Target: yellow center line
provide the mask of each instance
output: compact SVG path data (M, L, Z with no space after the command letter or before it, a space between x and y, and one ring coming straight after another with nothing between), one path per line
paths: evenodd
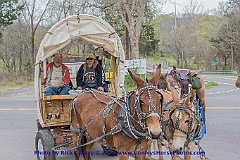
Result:
M20 109L16 109L19 110L38 110L35 108L18 108Z
M36 110L36 108L0 108L0 111L11 111L15 110L22 111L29 111Z
M16 109L6 108L0 108L0 110L5 111L11 110L15 110Z

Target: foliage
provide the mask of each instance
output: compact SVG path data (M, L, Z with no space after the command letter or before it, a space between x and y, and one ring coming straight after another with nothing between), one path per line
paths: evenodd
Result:
M133 81L130 75L128 74L126 74L125 77L124 84L125 84L124 86L126 91L129 92L129 91L137 89L136 86ZM137 75L138 75L143 81L146 77L148 80L152 78L152 75L148 75L146 76L143 74L139 74L141 75L137 74L137 72L138 68L134 69L131 69L131 73L132 72Z
M18 4L18 0L0 0L0 28L6 26L7 26L13 23L13 21L17 19L17 17L22 13L20 12L24 9L23 5Z
M139 41L135 41L139 46L140 56L155 64L162 63L162 59L168 61L168 67L174 66L196 69L215 70L229 69L240 70L240 13L240 7L239 0L230 0L226 3L222 3L222 7L218 9L215 15L211 15L207 12L195 12L191 13L191 8L187 8L189 12L176 15L176 26L174 26L175 19L174 14L161 14L161 7L156 6L156 1L150 0L138 1L144 3L145 8L141 26L136 28L137 23L141 23L137 18L141 15L137 11L139 6L132 6L137 0L130 1L124 0L113 1L111 0L53 0L47 0L44 2L50 2L49 7L40 0L25 1L26 5L25 8L20 4L20 0L0 0L0 25L2 32L2 37L0 43L0 67L6 72L12 73L15 76L21 76L25 79L30 80L34 76L28 73L34 72L32 62L34 62L32 54L36 54L39 45L43 37L51 26L64 18L74 14L91 14L100 17L108 22L116 31L120 37L124 46L130 46L130 42L126 43L127 37L133 38L140 38ZM126 24L126 16L128 15L125 7L130 7L129 10L133 9L130 15L132 23L130 28L130 23ZM88 50L78 46L79 42L71 45L75 50L79 49L83 52ZM212 66L211 61L218 61L218 66ZM133 32L128 36L126 30ZM141 37L134 37L133 34L139 35ZM14 77L9 79L15 81Z
M154 22L154 18L155 12L148 3L146 7L146 13L144 16L144 22L142 26L141 36L140 39L139 44L140 55L143 55L144 57L153 55L157 53L158 51L158 42L160 41L155 38Z

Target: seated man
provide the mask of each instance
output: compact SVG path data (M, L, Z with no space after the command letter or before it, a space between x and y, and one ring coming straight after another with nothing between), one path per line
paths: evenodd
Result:
M88 88L92 88L96 89L100 91L108 92L108 87L105 81L105 75L102 67L98 62L96 59L95 55L91 54L92 55L87 56L84 64L82 64L78 71L76 79L77 83L77 89L80 90Z
M53 61L46 66L47 76L45 80L47 88L46 86L44 93L46 95L63 95L68 94L68 92L70 89L69 85L70 81L70 75L68 67L66 65L62 64L62 59L60 55L55 55Z

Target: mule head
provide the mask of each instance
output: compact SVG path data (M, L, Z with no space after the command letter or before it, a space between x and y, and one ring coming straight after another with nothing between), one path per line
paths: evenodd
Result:
M172 123L173 132L173 150L181 151L186 147L188 147L188 145L193 139L196 135L194 134L198 134L198 127L199 122L195 114L196 112L196 107L194 104L193 99L195 95L193 91L191 91L191 92L184 102L182 106L181 105L177 106L174 106L170 112L169 117Z
M196 92L194 89L191 89L189 94L187 96L186 98L185 96L186 100L184 102L184 106L193 106L194 104L193 105L194 101L194 100L196 97L195 91Z
M166 82L166 78L167 74L161 74L159 80L159 82L157 86L158 86L158 89L162 89L167 90L168 88L168 83Z
M236 87L240 88L240 77L239 75L235 83Z
M150 137L156 139L161 135L162 130L160 126L160 119L162 103L163 98L161 93L158 91L156 87L158 83L160 74L161 72L161 65L159 65L156 70L153 76L150 80L143 81L136 75L129 70L128 71L134 83L137 87L137 89L133 98L135 98L134 103L135 101L134 106L129 106L131 107L135 110L139 121L140 121L142 127L144 128L146 127L148 131Z

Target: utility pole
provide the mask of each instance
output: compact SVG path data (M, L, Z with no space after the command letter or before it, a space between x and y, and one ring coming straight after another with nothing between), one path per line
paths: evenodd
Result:
M231 29L231 24L227 23L227 28L228 36L230 39L230 45L231 59L231 70L233 70L233 61L234 63L233 54L233 32L230 33Z
M174 5L174 17L175 15L174 20L174 26L176 29L177 25L177 21L176 14L177 9L176 4L176 0L175 0Z
M177 5L176 0L173 1L175 2L173 2L169 0L168 1L168 2L174 5L174 28L178 27L177 26Z
M231 43L230 41L231 45L231 61L232 59L231 64L231 71L233 71L233 33L231 33Z

